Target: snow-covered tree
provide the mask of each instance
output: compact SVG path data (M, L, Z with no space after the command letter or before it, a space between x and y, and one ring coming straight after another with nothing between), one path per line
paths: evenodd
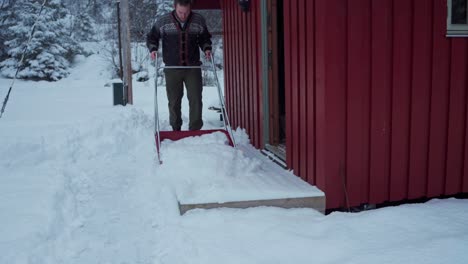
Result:
M0 62L7 58L7 48L5 44L7 40L11 39L11 35L8 28L14 25L16 18L15 5L17 2L17 0L0 0Z
M86 12L80 12L74 19L74 25L72 31L72 36L76 39L82 41L90 41L95 40L96 36L95 27L95 23L92 17Z
M8 28L11 39L5 42L8 58L0 63L0 70L2 75L12 78L14 75L21 59L22 54L26 50L23 63L19 66L18 78L52 80L57 80L67 76L69 64L75 55L81 53L82 50L78 43L70 36L66 21L67 12L60 0L49 0L38 18L43 1L41 0L27 0L16 6L16 11L17 18L15 25ZM32 39L26 49L31 29L37 17L37 21Z
M133 41L142 42L146 41L146 35L150 30L152 26L155 21L158 7L157 3L153 0L133 0L131 5L129 9L130 21L130 34Z
M170 12L174 9L174 1L172 0L157 0L157 12L156 17L160 17L160 16Z
M100 23L104 22L105 18L105 12L106 8L112 5L117 1L114 0L87 0L83 1L86 3L86 8L91 16L92 16L94 20Z

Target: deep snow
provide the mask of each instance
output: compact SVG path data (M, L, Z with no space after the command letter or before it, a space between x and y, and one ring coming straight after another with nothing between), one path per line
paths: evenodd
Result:
M217 138L192 139L190 149L185 145L179 148L176 142L164 144L166 163L162 166L157 165L153 134L153 82L135 83L133 107L112 106L112 88L103 86L109 79L104 61L97 55L79 59L68 78L54 83L17 80L4 116L0 121L0 263L278 263L468 263L468 201L455 199L433 200L424 204L399 206L358 213L335 213L325 216L309 209L290 209L266 208L193 210L180 217L176 197L197 193L199 186L208 185L214 190L226 183L220 175L251 169L252 175L259 171L258 162L220 144L213 144L219 152L201 151L192 145L197 141L217 143ZM204 92L205 106L216 105L217 98L214 89L206 87ZM205 111L206 127L219 127L218 113ZM212 160L219 161L222 155L238 158L235 164L214 162L218 167L207 166ZM196 164L204 173L185 179L173 178L182 173L189 175ZM0 94L3 99L11 80L0 78ZM236 138L240 144L247 144L249 137L241 130L236 130ZM161 117L163 130L168 128L167 111L163 111ZM162 105L166 105L165 96L162 90L159 95ZM188 112L185 98L183 112ZM187 113L183 119L186 128ZM180 184L182 180L193 184Z

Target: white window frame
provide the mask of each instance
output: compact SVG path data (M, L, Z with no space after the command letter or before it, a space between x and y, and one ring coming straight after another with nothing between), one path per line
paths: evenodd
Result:
M451 23L452 19L452 0L447 0L447 37L468 37L468 9L467 12L467 24L453 24Z

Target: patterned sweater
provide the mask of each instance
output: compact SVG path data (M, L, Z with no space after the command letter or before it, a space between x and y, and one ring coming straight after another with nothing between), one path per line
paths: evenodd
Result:
M182 25L176 17L175 11L172 12L164 15L156 21L151 30L147 35L147 46L150 52L158 50L159 44L159 40L162 39L163 61L168 66L192 66L201 65L200 56L200 48L204 51L212 49L211 35L208 31L204 17L192 11L185 23Z

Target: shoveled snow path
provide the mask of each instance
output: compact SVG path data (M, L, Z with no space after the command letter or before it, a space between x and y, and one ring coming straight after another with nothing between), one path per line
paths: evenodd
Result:
M95 55L83 61L72 73L70 77L56 83L18 81L14 88L7 110L1 125L2 132L0 154L0 171L6 172L11 186L0 185L2 200L10 197L15 203L1 203L2 230L0 263L110 263L117 259L119 263L154 263L154 253L158 243L156 234L157 218L161 209L157 208L159 197L155 176L155 152L152 138L153 122L149 115L135 108L111 107L111 89L103 86L106 80L105 70L95 66L103 65L101 57ZM2 84L11 81L3 79ZM6 216L2 212L11 212Z

